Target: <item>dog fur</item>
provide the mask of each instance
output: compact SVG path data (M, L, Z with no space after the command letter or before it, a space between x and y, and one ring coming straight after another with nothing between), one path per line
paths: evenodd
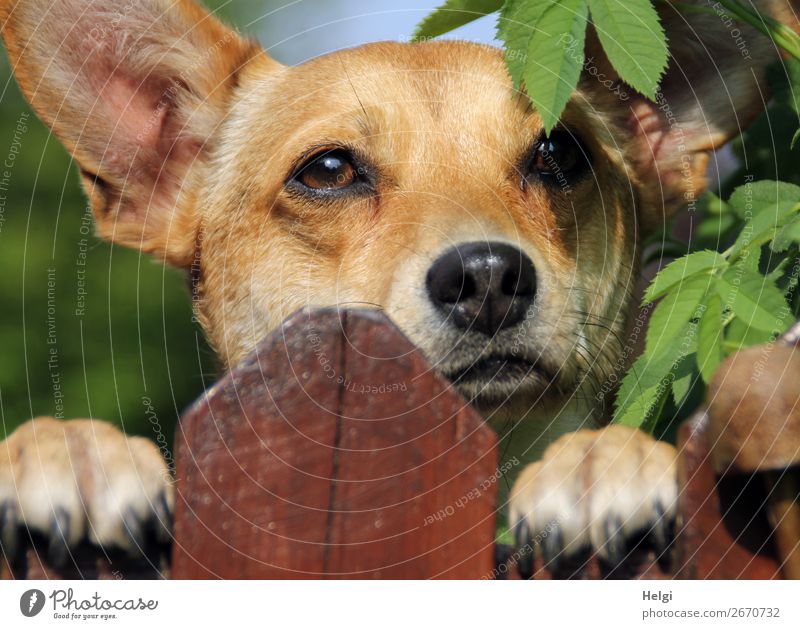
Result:
M295 310L312 304L381 307L444 374L451 374L490 353L519 351L540 367L523 378L468 383L459 389L502 429L514 427L509 455L531 464L519 476L510 496L510 522L530 537L557 522L551 555L586 547L612 559L624 538L652 527L663 537L676 512L675 449L620 425L601 429L609 413L594 389L617 371L639 274L639 247L644 236L703 192L709 155L741 130L764 107L764 67L778 56L771 41L743 26L752 59L745 60L717 15L693 15L691 24L668 5L660 8L674 56L656 104L628 89L625 102L597 78L600 73L620 85L591 32L587 42L589 65L561 120L591 154L591 174L559 190L524 181L519 166L543 131L541 119L524 94L514 92L500 50L467 42L378 43L333 53L296 67L285 67L188 0L133 0L121 8L101 0L1 0L0 27L17 80L35 110L76 158L101 238L144 251L191 273L195 312L222 362L231 367ZM0 446L0 522L5 550L13 547L13 531L21 523L56 538L65 530L68 547L87 537L97 544L135 549L142 526L154 519L167 528L173 494L159 451L98 421L56 422L42 417L21 427ZM535 305L521 323L488 339L454 329L433 307L424 290L430 263L449 247L474 240L509 243L531 257L539 282ZM360 157L375 185L372 194L317 199L293 193L286 182L307 156L332 147L345 147ZM770 11L797 25L792 3L776 2Z

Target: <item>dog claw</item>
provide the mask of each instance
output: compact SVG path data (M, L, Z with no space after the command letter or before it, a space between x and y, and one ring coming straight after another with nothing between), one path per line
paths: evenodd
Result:
M534 571L535 549L531 544L527 543L526 545L519 548L519 555L517 561L517 567L520 577L525 580L529 580L533 577Z
M528 522L523 519L515 523L514 530L515 544L517 548L522 548L531 541Z
M127 508L123 517L123 526L128 535L132 546L131 550L135 552L141 550L144 546L144 536L142 524L139 518L133 509Z
M18 538L19 525L15 507L8 501L0 504L0 545L6 558L10 559L16 555L19 541Z
M548 534L542 539L541 544L542 554L545 565L552 571L557 571L563 557L564 550L563 533L559 526L553 525Z
M615 567L621 564L625 559L627 555L627 546L623 529L623 524L621 519L617 517L607 520L604 527L605 531L605 544L600 548L601 554L605 554L605 559L610 565Z
M50 528L47 555L49 563L56 568L60 568L65 566L70 556L70 517L66 510L57 507L54 511Z
M156 499L154 507L155 517L154 527L156 539L159 544L167 544L172 540L173 520L173 514L168 502L166 494L162 491Z
M654 549L658 555L665 553L671 545L674 537L674 521L666 515L666 511L661 503L657 503L654 508L656 513L656 519L653 525L650 536L653 544Z

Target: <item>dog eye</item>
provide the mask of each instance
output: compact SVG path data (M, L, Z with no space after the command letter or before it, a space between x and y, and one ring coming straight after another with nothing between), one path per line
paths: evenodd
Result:
M300 168L294 179L308 188L315 190L339 190L347 187L355 183L358 177L357 170L350 155L344 150L334 150L312 158Z
M589 164L589 155L577 137L573 134L564 130L555 130L548 136L542 136L537 143L529 160L527 168L527 176L537 176L545 181L566 185L571 180L583 173Z

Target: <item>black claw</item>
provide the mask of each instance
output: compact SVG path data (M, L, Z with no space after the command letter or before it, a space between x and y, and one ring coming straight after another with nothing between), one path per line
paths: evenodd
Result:
M621 518L615 517L606 521L605 526L605 538L606 536L605 548L610 566L615 567L619 566L625 559L627 554L626 541L623 532L623 524Z
M166 496L162 491L156 499L154 507L156 522L154 522L156 539L159 544L167 544L172 540L173 518L173 514L169 507Z
M559 525L553 524L550 530L542 539L541 544L542 554L546 567L552 572L557 571L561 562L563 551L564 553L563 533Z
M657 521L653 524L653 529L650 535L656 555L657 562L662 570L666 572L670 571L672 557L670 552L675 536L675 520L666 516L666 511L659 501L655 506L655 510L657 515Z
M144 535L141 523L138 517L131 507L125 510L123 518L123 525L133 545L132 551L137 554L143 550L144 544Z
M523 547L530 542L530 530L527 521L523 518L516 523L513 529L514 530L515 544L518 549Z
M669 523L663 507L658 501L653 508L656 514L656 520L652 527L650 536L655 551L660 554L666 549L670 542L669 528Z
M49 564L57 569L64 567L70 557L69 540L70 536L71 518L65 509L55 507L48 537L49 541L47 555Z
M497 543L495 546L495 580L506 580L508 573L508 561L513 552L513 547L507 544Z
M7 501L0 504L0 546L5 557L10 560L16 556L18 549L18 539L19 525L16 508L11 502Z
M518 552L517 567L520 577L525 580L532 579L534 572L534 565L535 553L533 545L530 542L525 545L518 548Z

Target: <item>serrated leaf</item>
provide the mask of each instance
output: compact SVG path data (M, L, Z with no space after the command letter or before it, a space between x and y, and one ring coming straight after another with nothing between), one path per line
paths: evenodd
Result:
M800 242L800 215L778 230L770 245L771 249L775 252L785 252L794 242Z
M782 278L786 270L792 261L791 257L786 257L780 260L773 270L768 273L766 277L769 282L776 283Z
M623 379L615 400L614 422L638 427L647 422L654 426L659 418L650 418L650 411L670 391L674 372L686 357L696 350L695 324L689 324L687 330L687 343L675 343L664 348L663 352L652 356L646 352L638 357Z
M614 422L615 423L635 428L640 428L644 424L649 421L653 409L666 393L666 389L657 384L647 388L634 398L619 417L615 417Z
M506 64L513 82L515 89L519 89L523 80L523 74L526 64L528 46L536 24L544 12L556 0L549 0L532 2L531 0L508 0L501 10L497 28L497 37L504 42L504 48Z
M681 407L685 401L691 389L694 382L697 378L697 372L695 368L696 362L696 353L691 353L679 362L675 369L674 374L675 378L672 384L672 393L674 402L677 407Z
M800 202L800 187L786 182L767 180L763 180L737 187L730 196L728 203L740 218L745 219L754 217L766 208L774 207L785 202Z
M698 326L697 359L697 365L704 382L708 383L719 365L723 358L722 299L715 293L708 296L704 304L706 308L701 318Z
M787 305L781 292L774 283L769 282L764 276L744 268L733 266L723 275L718 284L718 291L724 307L729 305L737 317L747 324L762 331L773 332L782 332L789 326L785 312Z
M745 225L731 248L731 255L735 256L746 249L761 246L775 237L777 230L783 226L800 208L800 204L793 200L784 200L778 203L763 208L750 219L746 221Z
M668 54L664 31L660 23L658 15L650 0L589 0L589 4L592 20L603 48L609 60L622 79L644 95L654 100L661 77L667 66Z
M527 54L523 77L528 95L539 113L546 133L550 132L556 125L569 99L576 87L584 64L584 46L588 15L586 0L541 0L549 4L534 25L534 30L528 43Z
M739 260L745 268L756 273L759 273L759 268L762 250L760 246L753 246L743 252Z
M707 250L701 250L675 260L659 271L659 272L648 287L644 297L645 302L653 301L673 289L676 285L701 272L708 272L727 264L726 259L718 252Z
M760 330L748 325L742 320L735 318L727 327L725 331L725 338L723 343L723 347L726 355L743 348L769 342L773 338L771 332Z
M503 5L503 0L448 0L432 11L418 26L414 34L414 38L431 38L436 37L469 23L479 18L499 10Z
M650 319L646 339L646 354L656 356L676 344L683 344L687 342L686 335L690 332L689 323L697 316L698 307L715 280L709 276L702 275L689 279L667 295L656 307Z

